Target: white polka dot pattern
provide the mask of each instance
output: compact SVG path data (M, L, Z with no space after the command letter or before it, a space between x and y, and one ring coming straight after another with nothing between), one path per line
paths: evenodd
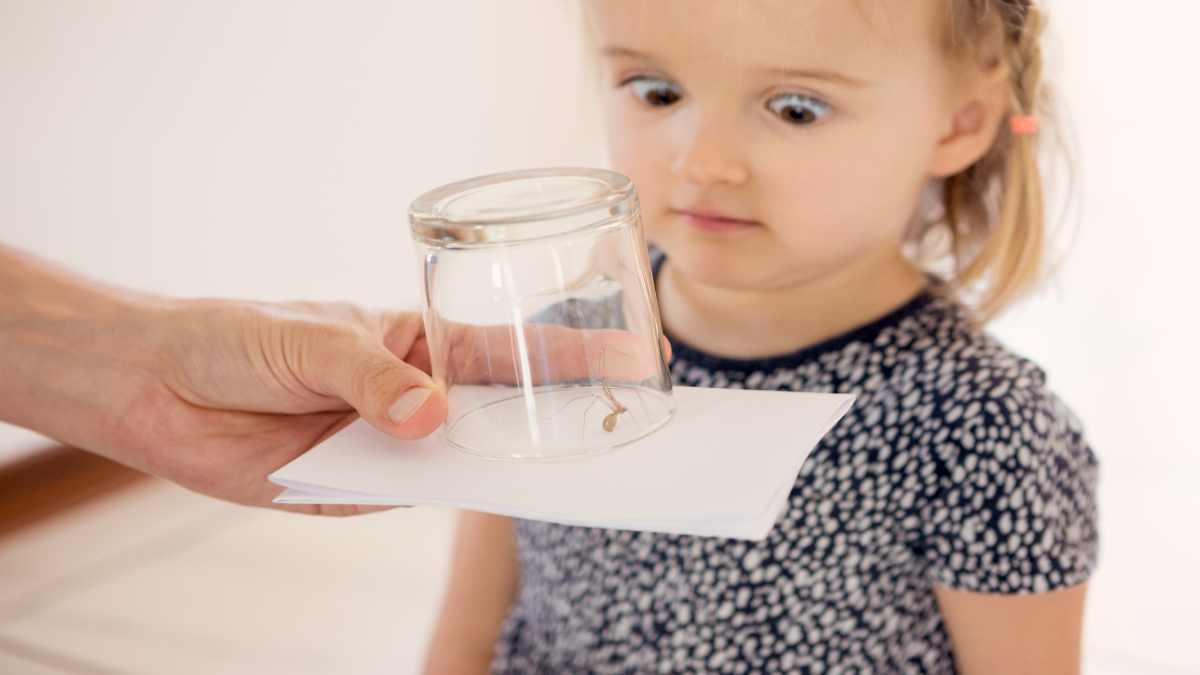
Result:
M1076 585L1088 577L1096 559L1095 461L1076 419L1044 386L1043 372L987 336L972 334L966 314L949 300L922 296L892 315L845 336L789 356L755 361L724 360L678 345L671 370L678 385L854 392L857 405L817 447L801 470L787 510L764 542L754 542L573 527L534 521L514 521L523 577L519 597L502 628L493 665L494 673L953 673L952 649L932 592L932 586L1008 594L1034 593ZM730 448L752 460L754 448Z

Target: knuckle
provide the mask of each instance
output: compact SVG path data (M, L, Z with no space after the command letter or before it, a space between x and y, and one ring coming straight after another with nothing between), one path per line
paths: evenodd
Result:
M391 364L382 359L372 359L360 366L350 384L355 399L368 407L386 407L390 402L387 398L394 393L401 378L397 369Z
M296 372L303 381L313 384L324 394L336 394L343 375L345 360L356 353L355 344L359 337L353 327L340 322L306 318L288 317L278 326L279 336L276 342L289 371Z

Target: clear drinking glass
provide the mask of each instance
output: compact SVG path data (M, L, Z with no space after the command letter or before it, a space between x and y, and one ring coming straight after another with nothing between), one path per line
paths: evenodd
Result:
M627 177L610 171L572 168L519 171L481 177L436 188L413 201L408 214L424 274L425 320L434 377L447 391L450 412L441 433L449 444L470 454L510 459L567 457L610 449L646 436L667 422L675 410L650 266L634 186Z

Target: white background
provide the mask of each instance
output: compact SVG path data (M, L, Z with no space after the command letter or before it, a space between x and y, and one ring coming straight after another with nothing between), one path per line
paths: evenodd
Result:
M435 2L336 2L248 0L164 3L0 0L0 241L34 251L102 280L172 295L291 299L345 299L373 306L414 306L417 277L403 216L409 200L428 188L472 175L531 166L597 164L603 161L593 100L579 48L581 31L569 0L439 0ZM1089 601L1087 647L1090 672L1200 673L1200 584L1196 570L1200 539L1193 517L1200 494L1200 446L1192 429L1199 403L1200 362L1195 347L1200 220L1195 207L1200 99L1200 4L1186 0L1054 0L1050 13L1058 42L1055 67L1080 140L1081 222L1057 284L1002 318L993 331L1047 368L1052 386L1082 418L1101 462L1102 558ZM10 429L0 429L0 458L37 444Z

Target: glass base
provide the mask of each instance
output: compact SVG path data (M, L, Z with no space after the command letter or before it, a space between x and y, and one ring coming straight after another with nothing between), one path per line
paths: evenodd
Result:
M552 459L596 453L624 445L644 437L664 425L674 412L674 402L669 393L638 386L553 386L522 389L507 387L465 387L460 385L454 390L465 389L476 391L452 391L451 400L471 399L475 404L444 427L442 433L447 444L469 454L496 459Z

